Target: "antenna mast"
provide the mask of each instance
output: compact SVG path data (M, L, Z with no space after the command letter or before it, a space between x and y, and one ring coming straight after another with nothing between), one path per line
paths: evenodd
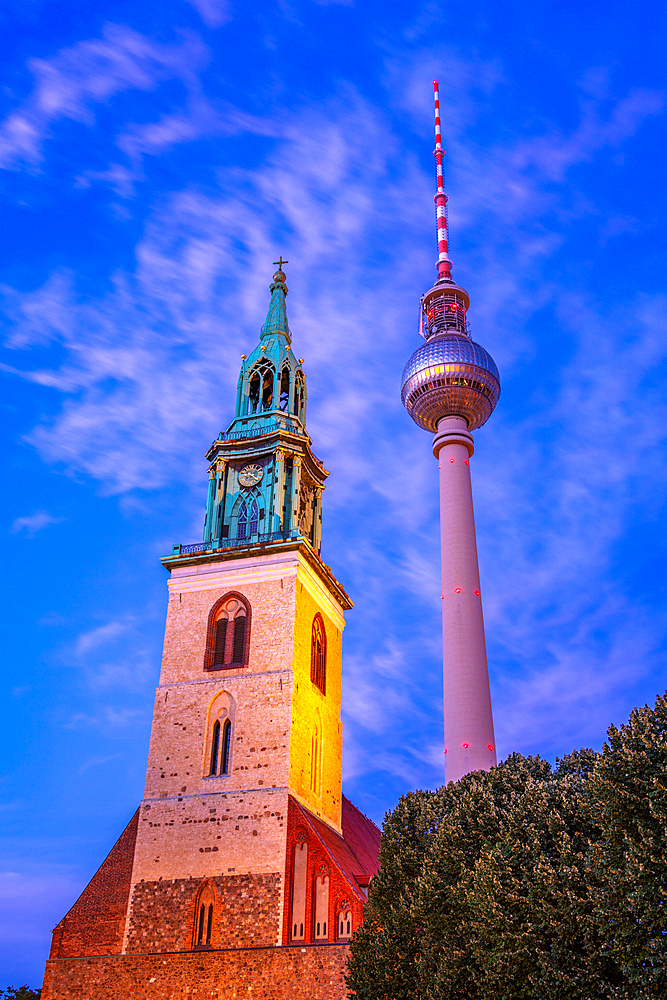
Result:
M448 218L447 205L448 197L444 189L443 161L444 151L442 146L440 114L439 89L439 81L433 80L435 104L435 127L436 147L433 153L436 159L437 177L437 192L435 197L438 247L438 260L436 265L438 269L438 281L451 281L451 263L448 253Z

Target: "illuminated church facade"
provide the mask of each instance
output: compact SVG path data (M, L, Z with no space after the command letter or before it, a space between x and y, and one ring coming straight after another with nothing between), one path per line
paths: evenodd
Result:
M177 546L162 561L170 576L163 659L155 700L144 797L137 812L77 902L55 929L41 997L50 1000L83 996L95 1000L120 997L163 998L190 996L325 1000L346 996L344 974L349 939L361 922L370 879L377 869L380 832L342 793L341 655L344 614L353 604L320 555L322 494L328 473L313 453L306 429L307 392L302 363L293 353L285 305L286 279L281 264L272 281L270 306L257 348L241 363L234 420L208 451L209 481L203 543Z

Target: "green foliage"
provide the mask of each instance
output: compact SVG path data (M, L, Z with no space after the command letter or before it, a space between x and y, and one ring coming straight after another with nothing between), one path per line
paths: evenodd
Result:
M435 792L417 792L406 795L385 819L379 872L372 882L365 922L352 941L347 984L359 1000L600 1000L647 1000L667 997L667 699L659 698L654 709L635 710L626 726L611 729L601 755L586 749L558 761L554 769L545 761L515 754L488 773L476 772Z
M600 923L605 929L605 948L622 969L623 981L613 997L666 998L667 989L667 698L659 697L653 710L646 707L633 710L627 725L611 727L593 778L592 808L603 833L591 852L590 867L601 875L596 898Z
M17 988L9 987L0 991L0 1000L38 1000L41 996L41 988L37 990L32 990L25 985Z

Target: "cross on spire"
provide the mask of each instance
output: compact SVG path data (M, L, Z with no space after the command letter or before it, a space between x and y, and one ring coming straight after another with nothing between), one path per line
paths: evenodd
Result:
M280 258L278 262L273 262L274 266L277 265L279 266L280 270L282 270L284 264L289 263L289 261L285 260L284 261L281 255Z

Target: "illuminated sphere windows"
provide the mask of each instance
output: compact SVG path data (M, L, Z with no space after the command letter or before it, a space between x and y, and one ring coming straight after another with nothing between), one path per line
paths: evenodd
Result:
M440 419L446 416L458 415L465 418L471 431L484 424L493 411L500 395L499 373L494 361L485 349L471 340L467 334L449 331L441 335L432 337L414 352L403 372L401 393L402 401L411 417L421 427L435 433Z

